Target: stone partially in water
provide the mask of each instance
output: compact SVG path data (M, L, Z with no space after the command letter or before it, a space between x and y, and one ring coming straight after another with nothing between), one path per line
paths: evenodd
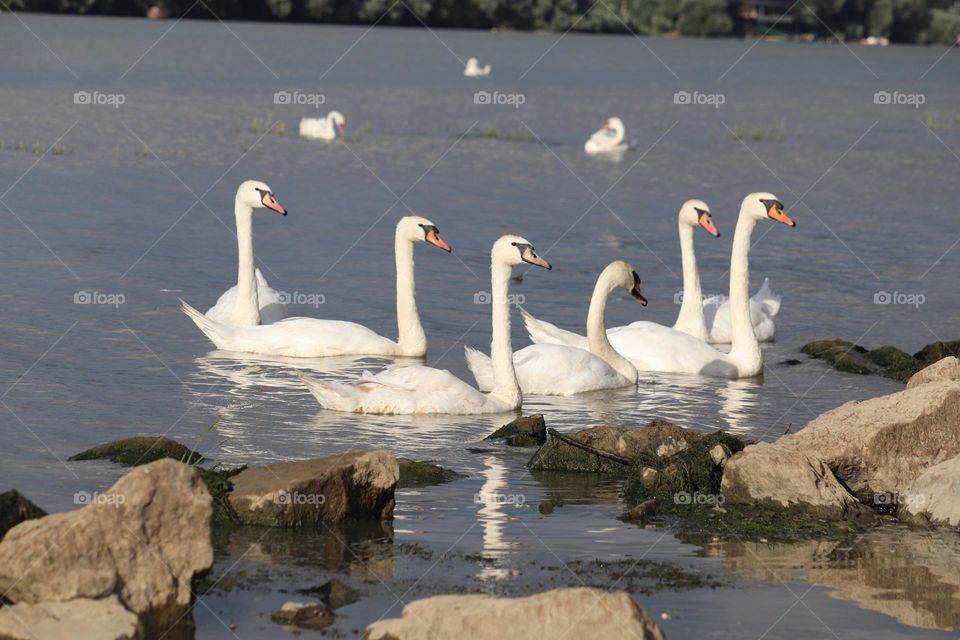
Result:
M868 516L868 512L852 495L847 492L824 463L794 448L768 443L760 443L746 447L729 459L724 468L721 485L721 491L725 505L756 504L789 509L798 509L815 516L828 519L859 518Z
M167 459L134 468L106 491L91 497L88 505L76 511L56 514L25 522L11 529L0 543L0 591L9 602L34 604L50 601L67 601L79 598L97 599L117 595L125 607L145 620L149 631L181 619L192 603L194 577L210 568L213 562L211 531L212 499L198 472L192 467Z
M487 440L503 439L508 446L523 447L529 447L543 445L546 441L546 426L542 413L533 415L521 417L503 426L485 438Z
M132 466L146 464L164 458L169 458L189 464L198 464L204 462L204 457L173 440L162 436L137 436L110 442L87 450L70 457L69 461L108 460L126 466Z
M233 490L228 496L230 504L242 523L251 525L293 527L314 526L368 518L381 519L392 517L395 504L394 494L399 478L399 465L394 455L385 449L369 452L351 451L323 458L280 463L245 469L232 478Z
M800 351L813 357L826 360L835 368L845 372L864 375L877 372L882 368L875 364L865 356L867 350L860 346L838 338L814 341L803 346Z
M16 490L11 490L0 494L0 540L2 540L6 533L11 529L22 522L33 519L42 517L46 515L44 511L35 505Z
M271 614L272 621L283 626L309 630L317 630L325 628L333 622L334 616L332 611L323 603L307 603L287 602L277 611Z
M915 354L914 357L926 363L933 363L949 356L960 357L960 340L942 342L942 341L929 344Z
M34 604L23 603L0 608L0 637L4 640L44 640L58 638L74 640L131 640L144 637L142 628L136 615L124 608L115 595L97 600L82 598L61 602L53 601Z
M368 626L364 637L368 640L434 640L438 638L462 638L472 640L502 640L509 638L630 638L638 640L664 640L665 636L651 617L625 592L611 593L603 589L583 587L556 589L524 598L500 598L484 595L442 595L415 601L405 606L400 618L381 620Z
M465 477L464 475L429 462L420 462L400 457L397 461L399 466L399 477L398 488L421 487L442 484Z
M872 350L866 353L865 357L882 368L885 376L905 383L910 377L925 366L923 362L895 347L887 345Z
M352 604L360 599L361 593L355 589L335 578L317 587L297 590L296 593L319 598L326 606L333 610Z

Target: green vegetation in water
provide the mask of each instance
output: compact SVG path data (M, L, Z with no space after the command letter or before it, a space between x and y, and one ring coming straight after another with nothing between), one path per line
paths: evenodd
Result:
M627 558L615 561L594 560L590 561L574 560L567 564L568 568L582 580L584 584L606 589L612 584L631 593L639 593L647 596L664 591L683 591L708 587L713 588L722 587L721 583L712 576L666 563L647 560Z
M758 125L754 125L749 127L736 125L730 130L729 134L731 138L739 140L751 140L757 142L782 142L785 135L785 124L782 120L778 126L769 128Z
M352 143L361 141L365 137L372 133L373 127L371 123L367 122L362 125L354 132L352 132L344 136L344 141Z
M669 524L681 539L688 542L703 541L712 537L723 539L760 540L783 542L825 537L840 538L862 532L869 527L851 520L831 520L820 518L812 513L801 510L781 509L757 504L751 505L725 505L717 509L700 506L674 506L653 518L651 522Z
M249 133L262 134L271 133L278 136L284 136L286 133L286 124L284 120L274 121L272 118L272 114L268 113L265 119L254 119L248 128Z
M655 500L659 508L673 504L677 493L719 495L723 469L711 458L710 450L719 445L726 447L732 455L745 447L744 440L725 432L718 431L689 443L686 449L668 457L660 457L651 451L642 452L632 463L628 469L623 489L624 500L630 505L637 505L648 500ZM657 473L650 479L643 479L644 469L654 469Z
M422 487L446 483L466 476L428 462L419 462L404 458L399 458L398 462L400 470L398 488Z
M233 490L231 478L246 469L246 465L233 468L221 468L215 465L212 469L197 468L213 499L214 509L212 523L215 535L219 534L226 535L242 523L230 504L228 496Z
M937 342L929 344L915 354L911 355L896 347L887 345L871 350L839 338L812 341L801 347L800 351L815 358L822 359L828 362L839 371L862 375L874 373L905 383L911 376L920 370L947 356L960 356L960 341Z
M118 440L83 451L69 458L69 461L106 460L126 466L137 466L150 463L163 458L171 458L189 464L199 464L205 460L203 456L175 441L161 436L136 436L129 438Z
M532 142L536 141L536 137L527 130L516 130L500 133L495 127L491 126L480 131L472 137L492 139L498 139L513 142Z

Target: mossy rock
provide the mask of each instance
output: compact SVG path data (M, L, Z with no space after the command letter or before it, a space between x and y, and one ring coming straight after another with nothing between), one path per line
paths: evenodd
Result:
M718 431L691 442L687 448L667 458L658 457L654 452L647 452L635 459L628 469L623 491L624 500L630 505L637 505L654 499L659 504L674 504L674 496L679 492L715 495L720 494L720 482L722 478L722 467L713 460L709 451L718 445L725 445L733 455L745 448L745 443L741 438L722 431ZM657 473L644 476L645 469L655 469Z
M138 466L150 463L160 459L171 458L189 464L198 464L205 461L204 457L173 440L162 436L137 436L110 442L84 451L69 458L70 461L107 460L126 466Z
M230 479L247 467L244 466L226 469L217 468L211 469L197 468L212 497L214 508L212 523L214 529L230 530L240 525L241 521L230 504L228 497L233 490L233 485Z
M746 540L756 540L763 539L775 542L785 542L824 537L839 538L857 534L864 531L877 521L860 521L849 519L838 520L830 517L822 517L814 510L778 508L764 504L747 504L743 505L724 505L718 509L691 506L673 507L667 510L664 518L670 521L682 541L696 543L711 538Z
M904 383L914 374L928 365L903 351L893 346L886 345L865 353L865 357L874 363L884 368L884 375Z
M832 338L809 342L800 349L802 353L815 357L822 357L828 352L834 351L839 347L848 349L852 349L861 353L866 353L866 349L848 341L838 338Z
M914 355L915 358L922 361L927 364L931 364L944 358L950 356L960 357L960 340L938 342L928 344Z
M523 447L542 446L546 441L546 426L542 413L533 415L521 417L501 427L493 433L487 436L484 440L492 440L503 439L508 446Z
M400 474L397 488L419 487L436 485L445 483L465 477L464 475L428 462L419 462L404 458L398 458Z
M829 362L837 370L849 373L864 375L879 372L882 368L866 357L867 352L865 348L850 342L837 338L814 341L803 346L800 351L815 358L823 359Z
M0 494L0 541L10 529L25 521L46 516L45 512L26 498L16 490L10 490Z

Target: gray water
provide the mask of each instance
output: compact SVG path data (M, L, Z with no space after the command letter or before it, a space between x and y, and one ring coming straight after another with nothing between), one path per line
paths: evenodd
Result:
M648 308L617 298L607 309L610 325L641 318L672 324L681 284L675 213L684 199L700 196L710 204L722 238L696 237L704 292L724 293L734 219L743 195L760 189L778 194L799 227L759 227L751 255L754 289L766 275L785 298L762 381L726 381L644 374L640 388L565 399L530 397L524 406L561 431L602 423L639 426L658 416L703 430L722 429L769 441L835 405L900 389L893 381L838 373L796 352L809 339L839 336L870 346L894 344L910 352L938 339L956 339L960 300L956 295L960 53L921 47L857 48L801 44L373 28L63 17L0 14L0 267L5 275L0 363L1 489L16 487L51 512L75 508L73 493L107 488L124 471L108 464L64 462L69 455L103 441L143 433L164 433L190 445L211 427L202 447L223 464L257 464L371 447L438 462L470 476L447 486L400 493L393 530L331 540L332 534L276 543L237 538L218 558L215 584L195 608L199 638L287 636L267 618L293 588L342 574L364 584L367 598L341 612L336 629L348 636L417 596L460 589L517 595L555 586L515 568L529 563L558 565L566 583L579 584L564 562L635 557L683 563L720 577L724 588L636 596L650 612L671 614L662 624L670 637L920 637L960 626L956 595L959 554L950 539L903 533L861 541L859 560L829 563L837 582L822 577L822 559L803 550L701 549L660 530L622 525L616 485L546 481L525 471L526 453L468 451L504 420L495 418L351 416L321 411L291 373L295 367L340 380L385 362L281 362L217 352L178 310L178 297L204 310L236 279L232 200L240 180L266 180L291 214L256 213L255 242L259 267L278 290L323 296L324 305L291 307L292 314L357 320L386 335L394 334L392 237L396 219L413 211L434 220L455 250L452 257L425 245L417 249L418 300L431 345L428 363L467 377L461 345L489 345L489 307L473 303L487 289L489 244L503 232L522 233L554 264L553 272L531 271L513 288L530 311L569 329L581 326L595 277L610 260L628 259L642 276ZM610 115L621 116L637 148L612 161L584 156L582 142ZM332 146L295 137L300 117L343 111L350 139ZM524 497L522 507L483 508L472 501L480 489ZM273 103L276 91L324 94L323 109ZM523 94L523 106L474 104L474 91ZM724 95L722 107L674 104L676 91ZM923 106L874 104L876 91L923 94ZM465 79L459 60L473 55L494 66L490 78ZM77 91L123 95L122 106L73 104ZM565 506L544 517L535 506L549 496L561 496ZM117 304L74 304L80 291L94 291ZM730 132L756 126L774 134L739 142ZM432 559L391 550L390 543L423 545ZM255 120L285 123L285 135L259 133ZM870 560L885 553L902 559L892 573ZM906 304L874 304L877 292L899 293ZM373 568L356 549L382 545ZM461 559L421 575L449 550ZM945 596L928 599L917 580ZM514 344L527 344L516 317ZM222 587L243 572L257 578ZM38 159L33 144L57 149ZM871 581L870 571L899 579Z

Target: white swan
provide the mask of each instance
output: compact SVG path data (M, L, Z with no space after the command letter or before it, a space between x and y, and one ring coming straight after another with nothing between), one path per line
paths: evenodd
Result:
M462 415L516 411L522 406L522 393L513 367L508 290L513 266L527 263L551 269L551 265L538 255L532 245L522 237L507 235L495 241L491 253L491 290L493 386L489 393L482 392L446 371L425 366L392 366L374 375L366 373L356 382L345 384L323 382L300 375L307 387L323 408L348 412L382 414L439 414Z
M774 342L776 332L775 319L779 312L781 304L781 296L773 292L770 286L769 278L765 278L759 290L751 297L750 302L751 319L758 342ZM732 330L729 301L722 301L718 298L711 298L703 302L703 311L705 324L709 329L708 341L712 343L730 343L732 338Z
M450 248L440 236L437 227L427 219L417 216L407 216L397 222L395 238L397 315L399 336L397 341L390 340L355 322L298 317L289 318L270 325L252 326L232 326L210 320L182 301L182 309L219 349L274 356L315 357L354 355L424 357L427 351L427 342L416 305L414 275L414 243L425 241L449 252Z
M563 396L592 391L628 387L636 384L638 375L636 368L613 348L607 338L604 321L605 309L609 295L617 288L623 288L645 306L647 302L640 288L640 279L631 265L622 261L614 261L603 270L596 283L589 309L586 328L589 341L589 350L564 345L546 344L530 345L513 354L513 362L522 392L526 394L556 395ZM467 363L481 390L486 391L493 387L492 365L489 356L469 347L464 347Z
M731 352L723 353L707 342L678 330L649 322L636 322L630 325L609 330L607 335L615 349L641 371L657 371L679 373L691 373L731 379L756 376L762 372L763 361L758 342L751 323L749 292L749 264L748 257L751 236L758 220L769 218L792 227L796 225L784 212L782 203L772 194L760 192L748 195L742 203L733 242L730 278L730 306L733 331ZM557 342L550 334L530 331L533 342Z
M625 135L625 128L623 122L617 117L611 117L604 124L601 129L592 134L585 144L584 149L589 154L593 154L622 151L626 150L628 146L624 141Z
M255 260L253 248L252 227L253 210L257 208L268 208L285 216L289 213L277 200L269 187L261 181L248 180L241 184L235 195L235 219L238 248L238 271L237 284L223 293L215 304L205 313L209 319L225 324L246 325L269 324L285 318L287 311L281 295L269 286L259 269L255 269Z
M345 118L340 112L333 110L324 118L303 118L299 124L299 133L301 137L309 139L315 139L327 141L332 141L336 139L338 132L341 139L345 134Z
M464 71L464 76L471 77L480 77L489 75L491 70L491 65L487 63L484 67L480 67L477 57L470 57L467 62Z

